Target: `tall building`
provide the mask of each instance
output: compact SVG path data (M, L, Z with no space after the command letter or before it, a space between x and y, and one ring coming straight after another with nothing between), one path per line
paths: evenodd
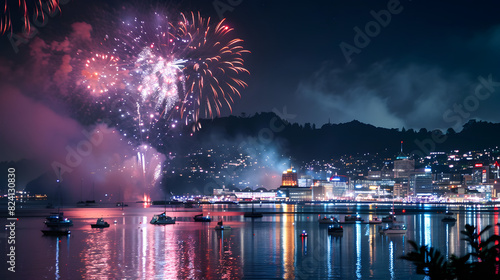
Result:
M415 195L418 196L426 195L430 195L434 194L432 175L430 168L425 168L425 170L419 170L415 172L411 175L410 180L410 188L413 189Z
M370 179L392 179L394 178L394 174L393 170L390 169L387 164L383 166L381 170L370 170L369 169L367 178Z
M296 170L293 167L283 172L282 177L282 185L278 189L278 196L285 197L289 200L294 201L310 201L313 199L312 194L312 190L311 186L307 186L307 180L304 184L304 187L299 187L298 183L297 174Z
M313 192L312 191L313 199L319 201L324 200L328 200L333 198L332 192L333 190L333 184L326 181L321 180L317 180L312 188Z
M291 168L283 172L282 179L282 186L289 187L289 186L296 187L298 186L297 173L295 169Z
M394 161L394 178L405 178L409 177L412 172L414 172L415 168L415 160L410 158L403 153L403 141L401 141L401 151L400 153Z
M298 187L311 187L313 185L314 181L312 177L313 176L307 175L302 175L298 181Z
M342 197L346 195L349 189L349 186L350 182L349 177L335 174L329 180L332 186L331 193L332 197Z
M472 171L472 184L479 184L490 183L490 166L488 165L484 165L481 163L476 163Z
M395 183L393 189L393 193L394 197L404 198L408 196L410 193L409 185L408 182L397 182L399 183Z
M393 170L394 174L395 186L394 184L393 194L398 197L403 197L414 194L414 189L410 187L409 176L414 172L415 168L415 159L409 159L409 157L403 153L403 141L401 141L401 151L394 161L394 168Z

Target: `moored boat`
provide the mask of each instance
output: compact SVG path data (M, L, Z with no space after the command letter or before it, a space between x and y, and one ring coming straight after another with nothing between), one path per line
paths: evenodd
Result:
M203 216L203 214L198 214L193 217L194 221L199 222L211 222L211 218L208 214L207 216Z
M158 215L154 215L150 222L152 224L175 224L176 219L175 217L173 218L169 216L168 217L164 211L163 213L162 213Z
M318 219L319 224L332 224L339 223L338 219L332 216L330 217L323 216L325 217Z
M369 220L369 224L381 224L382 222L382 220L377 217L373 217L373 218Z
M456 222L456 218L451 215L452 214L447 214L442 220L442 222L448 223L452 223Z
M341 225L337 223L338 224L333 224L328 227L328 233L331 234L338 234L343 233L343 229L342 225Z
M104 218L98 218L96 222L96 224L91 224L91 227L94 228L106 228L110 226L109 223L106 222L102 219Z
M64 218L64 216L63 212L58 212L54 213L51 213L50 216L46 217L45 225L48 227L52 228L63 227L68 227L73 226L73 222L69 219L68 218Z
M396 222L396 217L393 215L391 214L382 218L382 222L387 223L392 223Z
M392 225L391 225L381 229L380 232L380 233L387 234L405 234L407 230L407 229L405 225L398 224L394 224Z
M346 223L351 223L362 222L365 220L358 215L346 215L344 219L345 224Z

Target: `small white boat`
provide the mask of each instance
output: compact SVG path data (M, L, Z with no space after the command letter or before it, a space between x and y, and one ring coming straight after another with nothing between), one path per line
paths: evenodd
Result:
M405 234L407 231L407 229L405 225L397 224L393 224L395 225L388 226L384 228L383 228L379 231L384 234Z
M301 237L307 237L308 235L306 231L304 229L301 234Z
M169 216L167 216L165 212L158 215L154 215L150 222L152 224L175 224L176 219L175 217L173 218Z
M382 222L382 220L377 217L373 217L373 218L369 220L369 224L381 224Z
M106 228L110 226L111 225L102 219L104 218L98 218L96 222L96 224L91 224L91 227L94 228Z

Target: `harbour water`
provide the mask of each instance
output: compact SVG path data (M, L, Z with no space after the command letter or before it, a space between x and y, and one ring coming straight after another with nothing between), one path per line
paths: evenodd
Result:
M3 230L0 241L3 252L0 256L2 264L1 279L407 279L424 279L416 273L413 264L399 258L412 250L407 240L435 247L446 256L465 254L469 249L459 234L467 223L481 227L498 223L498 208L491 206L450 206L447 210L454 211L457 223L443 223L445 206L421 205L417 206L401 205L396 207L397 219L408 227L407 234L384 235L379 233L378 225L360 224L344 224L343 236L328 236L327 226L318 224L318 217L333 215L343 221L345 215L358 213L367 221L374 216L383 217L392 210L390 204L335 204L307 205L280 204L272 205L256 205L255 210L266 213L263 218L252 219L243 217L243 212L251 210L250 205L204 205L199 208L167 207L167 215L177 217L176 225L151 225L149 221L153 215L164 211L163 207L146 207L139 204L123 208L64 208L64 215L75 222L70 235L61 237L42 236L45 218L51 210L30 208L17 210L20 216L16 229L16 273L7 271L6 261L8 230ZM210 223L194 222L192 217L202 211L205 215L209 213L214 220ZM93 229L89 226L102 216L112 226L104 229ZM232 229L221 231L213 230L220 218ZM305 238L299 236L304 229L309 235ZM490 232L498 234L499 229L496 225Z

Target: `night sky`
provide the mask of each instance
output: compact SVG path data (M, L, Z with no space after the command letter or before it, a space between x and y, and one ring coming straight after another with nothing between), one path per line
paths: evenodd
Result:
M32 160L25 164L37 175L56 159L63 161L69 152L64 147L75 147L83 138L81 130L95 131L93 114L83 100L81 91L75 91L74 69L77 59L75 50L89 48L106 35L114 33L118 22L153 9L174 14L181 12L200 11L201 15L217 22L222 15L251 54L244 54L245 66L252 74L242 77L249 85L234 102L232 114L239 115L273 111L288 112L290 122L313 123L318 127L328 122L339 123L356 120L377 126L390 128L441 129L453 127L457 132L470 118L500 123L500 116L497 112L500 99L500 54L500 3L493 1L320 1L219 0L215 1L73 1L61 5L61 14L49 19L33 37L23 42L15 50L5 33L0 39L0 101L1 161ZM120 153L128 149L119 136L112 134L98 150ZM13 21L14 35L20 31L20 21ZM114 133L110 128L101 127L101 132ZM231 115L226 106L221 115ZM89 170L96 168L89 162ZM116 162L127 161L120 157Z
M308 2L246 1L225 16L239 27L252 53L248 64L252 74L249 88L235 111L266 111L287 106L289 112L297 115L296 120L301 123L309 122L321 125L330 119L332 123L347 122L355 119L378 126L392 128L418 128L425 127L429 129L453 127L457 130L470 118L498 122L500 118L496 111L500 97L497 90L478 102L473 98L468 98L480 83L478 77L488 78L492 74L492 81L500 80L499 65L500 30L499 3L494 1L400 1L397 14L392 14L390 22L373 37L368 44L351 55L348 63L339 45L344 42L354 47L355 27L365 30L367 24L374 20L371 11L378 12L394 1L322 1ZM464 106L465 115L454 109L454 104Z
M497 69L499 58L497 51L500 44L500 5L495 1L389 1L229 1L159 1L152 5L158 9L177 10L182 12L197 11L216 20L223 15L252 54L244 57L251 76L245 78L250 87L243 91L241 100L235 102L233 114L239 115L243 112L249 114L276 109L282 111L286 105L288 113L296 115L293 121L321 125L329 121L333 123L347 122L355 119L378 126L393 128L459 128L470 118L496 122L500 121L495 109L500 97L495 91L483 100L468 98L480 83L478 77L495 81L500 75ZM62 15L50 20L37 36L46 40L69 35L68 26L75 22L86 22L93 26L93 36L100 32L108 32L111 20L99 7L113 10L99 1L72 1L61 6ZM2 59L17 61L28 58L31 54L28 43L21 45L17 54L13 52L7 39L3 36ZM372 28L368 43L357 46L354 41L356 34L355 28L364 31L368 24ZM370 25L374 18L371 12L379 14L388 23ZM346 57L340 47L343 43L355 50ZM388 5L394 9L389 22L382 10L388 10ZM142 1L131 2L145 9L149 6ZM118 1L111 1L109 6L119 9ZM454 104L465 106L462 113ZM227 109L223 115L231 113Z

